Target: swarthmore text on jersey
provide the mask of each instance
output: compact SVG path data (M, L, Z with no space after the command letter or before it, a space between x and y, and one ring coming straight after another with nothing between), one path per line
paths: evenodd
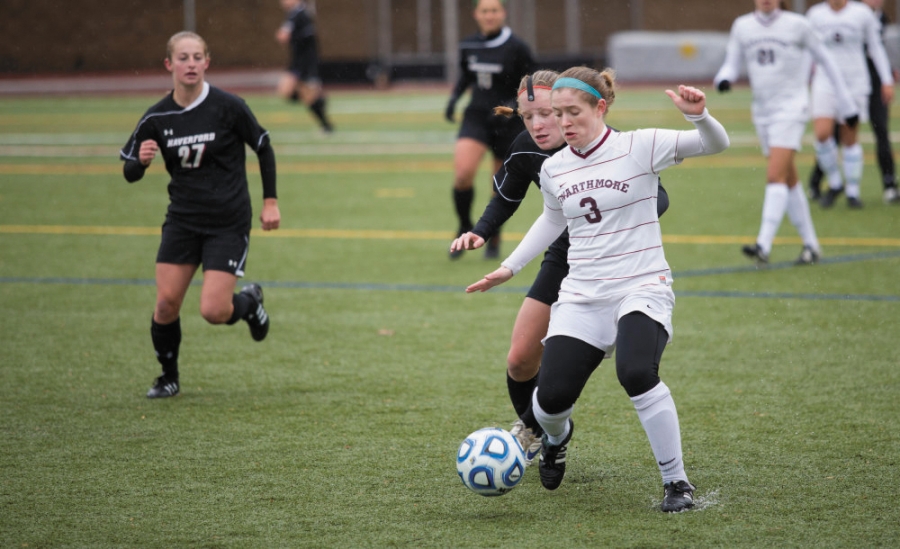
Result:
M215 140L215 132L209 132L211 133L206 133L183 137L169 138L166 147L178 147L183 145L187 145L207 142Z
M561 205L566 199L571 196L585 191L605 188L619 191L623 193L628 192L630 184L606 179L608 180L589 180L578 183L566 188L562 194L557 197Z

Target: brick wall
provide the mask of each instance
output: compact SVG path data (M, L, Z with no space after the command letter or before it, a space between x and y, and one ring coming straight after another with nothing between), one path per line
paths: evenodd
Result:
M12 74L158 70L165 54L165 44L169 36L183 28L183 0L0 0L0 73ZM209 43L216 68L270 68L284 66L287 53L273 40L274 32L284 17L277 0L196 0L196 29ZM322 57L325 62L372 61L378 57L377 0L317 0L317 13ZM735 17L753 9L753 0L642 0L645 14L643 30L728 30ZM603 55L608 35L631 27L628 3L620 0L582 0L582 52L589 56ZM537 28L534 47L540 57L559 56L565 52L561 0L535 0ZM415 10L417 0L392 0L392 52L406 56L417 52ZM431 0L432 23L432 50L442 52L442 0ZM475 32L470 0L457 0L460 12L460 37ZM885 1L886 13L894 14L897 0ZM510 11L521 7L521 0L509 0Z

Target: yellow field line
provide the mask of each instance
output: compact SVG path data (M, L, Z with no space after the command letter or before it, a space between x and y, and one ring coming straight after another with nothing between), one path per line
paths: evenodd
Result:
M361 240L433 240L449 242L456 234L448 231L355 230L339 229L282 229L266 232L254 228L253 233L254 237L276 238L307 238ZM59 225L0 225L0 234L91 235L122 236L160 236L160 227L84 226ZM752 243L756 240L753 236L701 235L670 235L663 235L663 243L674 244L730 245ZM834 237L819 239L824 246L892 247L900 247L900 238L856 238ZM782 237L774 239L776 244L799 244L803 242L798 237ZM524 237L524 233L506 232L504 238L511 241L519 241Z

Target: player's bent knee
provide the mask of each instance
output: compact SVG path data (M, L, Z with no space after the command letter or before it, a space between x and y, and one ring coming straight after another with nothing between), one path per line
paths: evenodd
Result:
M507 359L507 371L509 375L514 381L523 382L533 379L537 374L540 367L541 354L542 346L536 353L531 349L522 349L512 348L509 353Z
M201 315L209 324L224 324L231 318L232 312L231 307L219 306L201 306Z
M617 360L616 365L617 377L620 383L630 397L636 396L642 394L656 386L660 380L656 369L650 364L641 364L624 360Z

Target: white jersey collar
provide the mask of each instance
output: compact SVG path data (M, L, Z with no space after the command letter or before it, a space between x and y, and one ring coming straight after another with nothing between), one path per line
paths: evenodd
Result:
M207 97L209 93L210 86L208 82L204 81L202 90L200 95L191 104L184 108L184 111L189 111L195 108L201 104Z
M498 36L485 42L485 46L492 48L501 45L507 41L512 35L512 32L509 26L504 26Z

